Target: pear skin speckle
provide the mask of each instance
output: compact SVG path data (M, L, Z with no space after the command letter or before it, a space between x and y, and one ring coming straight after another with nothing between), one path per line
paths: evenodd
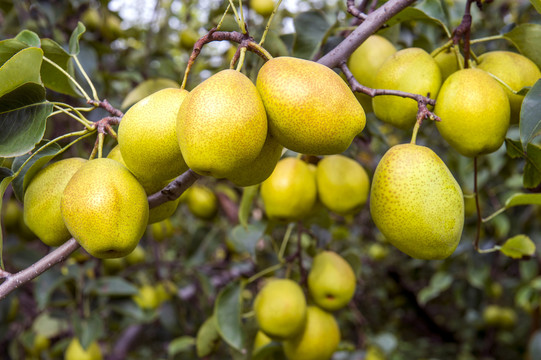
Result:
M373 221L386 238L398 249L412 257L422 259L442 259L452 255L460 240L464 222L464 204L462 190L445 164L432 150L426 147L412 144L403 144L392 147L382 158L376 169L371 187L370 210Z

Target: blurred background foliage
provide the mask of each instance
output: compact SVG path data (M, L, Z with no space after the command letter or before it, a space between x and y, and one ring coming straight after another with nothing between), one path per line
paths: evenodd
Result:
M228 183L208 178L198 181L217 195L218 210L204 197L206 213L200 214L186 198L171 219L150 227L141 242L140 258L110 261L95 260L79 250L67 260L16 291L0 303L0 359L59 359L74 333L87 344L96 339L110 358L128 344L123 354L130 359L195 359L198 329L213 312L217 293L227 284L276 264L276 250L287 228L282 224L268 224L258 197L251 208L241 204L242 191ZM336 314L342 331L341 351L335 354L335 359L541 359L540 306L541 281L539 249L533 257L516 261L500 253L478 254L472 247L476 225L475 202L466 196L466 224L461 243L453 255L444 261L413 260L388 244L371 222L367 206L355 217L343 217L319 208L311 219L297 226L288 253L293 254L299 241L307 268L317 248L331 249L343 255L355 269L359 283L353 303ZM95 1L81 0L0 0L0 40L10 39L26 28L66 46L78 20L84 23L88 31L81 37L79 58L98 90L98 94L123 110L160 84L180 84L194 41L216 25L228 4L223 0L110 0ZM317 58L343 38L354 22L345 10L345 1L284 0L264 46L273 54ZM503 149L480 159L479 183L484 217L500 208L511 193L522 191L523 160L510 158ZM22 223L20 203L13 199L4 202L4 260L11 271L26 268L49 251ZM495 0L482 12L473 7L473 39L505 32L517 24L541 22L541 17L528 1ZM489 248L515 235L526 234L541 248L540 207L529 206L512 208L482 226L481 247ZM347 152L372 174L383 153L393 144L409 141L410 133L384 126L370 113L368 127ZM430 52L447 42L444 30L432 22L405 21L379 31L399 48L418 46ZM473 161L457 154L441 141L434 124L425 121L417 141L432 148L446 162L467 195L473 192ZM188 78L188 90L229 64L235 47L223 42L206 45ZM426 1L417 2L416 6L454 29L460 22L466 1ZM78 124L59 115L47 123L46 139L77 129ZM258 41L267 21L250 10L245 15L250 34ZM496 49L514 49L505 39L473 45L477 54ZM211 359L250 357L236 353L221 341ZM262 61L249 53L243 71L254 80ZM92 140L71 148L65 156L88 156L93 146ZM249 284L241 294L248 311L260 282ZM48 90L48 98L83 106L82 100ZM238 225L238 208L250 217L248 229ZM36 351L37 334L51 340L44 351ZM223 30L237 30L231 16L223 23ZM301 278L296 265L285 270L294 279ZM98 109L89 115L94 121L106 115ZM518 139L518 127L511 127L508 138ZM145 87L135 88L146 80L156 80ZM110 138L106 146L115 146ZM284 276L284 270L273 275ZM8 190L6 200L13 196Z

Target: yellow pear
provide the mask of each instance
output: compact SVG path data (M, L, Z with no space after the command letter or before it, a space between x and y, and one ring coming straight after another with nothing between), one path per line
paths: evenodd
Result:
M118 140L121 154L126 165L135 176L143 182L150 182L164 181L174 178L189 169L183 159L177 140L176 127L177 116L180 106L188 94L188 91L174 88L168 88L156 92L139 101L126 112L121 121L118 130Z
M342 215L346 215L358 212L367 200L370 186L370 182L367 173L359 163L354 160L342 155L332 155L324 158L318 163L316 173L316 179L318 194L321 201L328 209Z
M267 216L272 219L291 221L302 219L308 215L315 204L317 195L315 175L305 162L297 158L289 157L279 161L269 178L262 183L261 190L261 195Z
M361 132L365 125L365 115L364 111L348 86L334 71L316 62L290 57L276 57L266 62L259 71L256 86L259 91L269 118L269 127L272 134L283 146L296 152L308 154L321 155L341 153L347 149L355 136Z
M250 8L260 15L266 17L270 15L273 11L275 5L273 0L249 0Z
M197 217L204 219L209 219L213 217L216 213L218 209L218 205L217 198L213 191L209 188L205 186L201 185L193 185L189 190L187 200L188 207L191 213Z
M301 333L297 336L291 339L285 340L283 344L285 354L288 360L329 360L337 349L341 337L338 325L333 315L323 310L316 306L309 306L307 312L306 325Z
M282 154L283 146L269 133L260 153L253 162L233 170L226 178L238 186L244 187L259 184L268 178L274 169Z
M314 258L311 269L308 276L308 286L310 294L316 305L328 311L335 311L342 308L347 305L352 298L354 294L356 286L356 278L352 268L346 260L336 253L331 251L323 251Z
M177 133L181 151L188 166L197 173L203 175L210 175L220 179L226 176L234 169L249 164L260 154L267 136L267 119L263 103L256 88L248 77L237 71L229 69L221 71L207 79L190 92L181 106L177 123Z
M305 324L306 318L306 300L303 292L300 286L295 282L289 279L276 279L268 282L257 295L254 302L254 311L260 330L270 337L276 339L283 339L290 338L301 332Z
M410 93L419 94L425 96L429 94L431 98L436 98L439 89L441 85L441 75L439 67L432 57L425 50L418 48L408 48L399 51L389 57L380 67L377 73L374 86L379 89L383 89L398 90ZM404 98L397 96L385 95L383 96L377 96L372 99L372 103L375 115L381 120L396 127L407 130L412 128L416 121L416 117L418 109L418 105L416 101L410 98Z
M166 202L151 209L150 208L148 224L156 223L166 219L173 215L177 208L181 198L174 199L176 200ZM164 181L158 180L151 180L145 181L138 179L145 191L147 195L151 195L161 190L172 181L172 179ZM117 144L109 153L107 157L117 161L126 167L127 167L120 151L120 148Z
M146 254L145 250L142 246L138 245L137 244L136 248L125 257L126 262L130 265L133 265L145 262Z
M458 58L453 50L447 48L447 50L439 52L434 58L440 69L442 78L442 83L453 73L461 69L464 63L464 59L462 55L458 52Z
M95 341L89 344L86 350L82 347L78 339L74 337L69 344L64 355L64 360L102 360L103 358L101 350L99 344Z
M429 148L413 144L402 144L394 146L386 152L376 168L373 179L370 200L370 211L375 224L389 242L409 256L420 259L442 259L452 255L460 240L464 222L464 206L462 190L443 161Z
M507 96L499 83L483 70L477 69L464 69L453 73L443 84L438 95L434 111L442 120L436 124L442 137L456 150L464 156L473 157L494 152L502 145L509 126L510 116L510 108Z
M135 303L142 309L147 309L152 310L158 308L160 304L160 299L158 293L154 287L150 285L143 285L138 289L138 293L132 297Z
M497 77L515 91L519 91L524 87L533 86L538 79L541 78L541 72L535 63L526 57L520 54L507 51L492 51L481 55L479 58L479 63L477 67ZM518 123L519 119L520 111L524 95L514 94L501 84L509 99L511 111L511 123Z
M388 57L392 55L397 51L394 45L388 40L382 36L378 35L371 35L352 53L347 62L349 68L356 79L359 83L370 88L374 88L376 74L380 67ZM355 93L355 95L367 113L372 110L372 99L367 95L360 93Z
M61 201L61 211L66 226L71 234L88 253L99 258L112 258L126 256L136 247L146 228L148 220L148 203L146 194L142 186L137 180L123 165L112 159L102 158L89 161L82 166L72 177L64 190Z
M26 224L34 233L39 238L48 246L57 246L61 245L71 237L69 232L64 223L62 216L60 207L62 194L66 186L72 177L87 160L82 158L68 158L51 164L38 172L27 187L24 197L23 217Z
M265 333L260 330L258 330L255 337L254 341L252 354L254 359L256 356L258 359L265 360L273 360L277 359L273 352L277 350L275 349L271 350L264 348L272 342L272 339L265 334ZM267 351L265 355L262 354L263 351Z

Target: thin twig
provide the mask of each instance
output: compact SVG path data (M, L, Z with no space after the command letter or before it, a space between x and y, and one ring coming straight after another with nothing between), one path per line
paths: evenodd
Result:
M160 191L148 197L149 207L153 208L162 204L166 202L171 201L176 199L197 180L202 176L196 173L190 169L185 172L179 176Z

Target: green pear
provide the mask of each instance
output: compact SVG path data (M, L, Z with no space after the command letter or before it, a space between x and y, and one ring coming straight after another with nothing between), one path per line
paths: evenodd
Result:
M271 350L268 345L272 343L272 339L266 335L262 330L258 330L254 339L253 349L252 353L253 357L262 360L273 360L278 359L276 353L281 347L280 343L275 342Z
M61 245L71 237L62 217L60 205L63 192L71 177L88 161L82 158L68 158L51 164L38 172L27 187L24 197L24 204L23 211L24 221L29 228L48 246L57 246Z
M367 201L370 185L370 181L366 172L362 166L354 160L342 155L332 155L324 158L318 163L316 173L316 181L319 198L324 205L330 210L342 215L352 214L358 212Z
M276 57L266 62L259 71L256 84L266 109L269 119L269 126L271 133L284 147L300 153L319 155L324 155L341 153L347 149L355 136L363 130L366 121L364 111L348 86L334 71L316 62L290 57Z
M3 220L2 223L7 230L15 230L19 225L19 223L23 217L23 211L21 207L16 199L11 199L5 203L2 213Z
M95 341L91 342L85 350L81 345L78 339L74 337L69 344L64 355L64 360L102 360L103 358L101 350L99 344Z
M441 84L441 75L439 67L432 57L425 50L418 48L408 48L399 51L389 57L380 67L376 75L374 86L379 89L383 89L398 90L410 93L420 94L426 97L429 93L431 98L436 98ZM394 126L406 130L410 129L414 126L418 109L418 105L416 101L410 98L403 98L399 96L384 95L373 97L372 102L375 115L381 120Z
M130 265L133 265L142 263L145 261L146 255L145 249L140 245L137 245L136 248L125 257L126 262Z
M213 191L209 188L205 186L201 185L193 185L189 190L187 200L188 207L191 213L197 217L204 219L210 219L215 216L218 209L218 205L217 198Z
M510 122L510 107L508 98L499 83L483 70L470 68L455 72L445 81L440 90L434 111L441 119L436 125L441 136L456 150L464 156L473 157L494 152L503 144Z
M178 144L176 132L176 124L179 108L188 94L187 90L172 88L168 88L156 92L139 101L128 110L123 117L118 129L118 141L122 157L128 169L139 179L143 182L156 182L169 180L185 172L188 168L184 160Z
M180 47L181 47L187 50L192 50L195 44L199 39L199 34L194 30L189 28L184 30L180 33Z
M132 297L134 301L141 309L145 309L152 310L158 308L160 304L160 299L158 294L156 290L157 289L150 285L143 285L138 289L138 293Z
M174 229L172 224L170 218L166 219L156 223L154 223L149 226L152 237L155 241L161 242L167 238L171 237L174 233Z
M336 253L331 251L323 251L314 258L311 269L308 276L308 287L310 294L316 305L328 311L335 311L342 308L347 305L352 298L354 294L356 286L356 278L352 268L346 260Z
M464 58L460 53L456 54L453 50L447 48L447 50L439 52L434 58L440 69L442 77L442 83L453 73L463 68L464 64Z
M286 339L296 335L301 332L305 324L306 318L306 300L303 292L300 286L294 281L287 279L276 279L268 282L257 295L254 302L254 311L260 330L270 337L276 339Z
M493 304L486 307L483 312L483 317L484 323L488 326L493 326L497 327L508 328L514 326L516 322L516 312L511 308L503 307Z
M284 352L288 360L327 360L331 359L333 353L337 350L341 335L338 325L333 315L323 310L316 306L311 306L307 307L306 325L301 333L294 338L288 339L283 342Z
M35 334L32 346L29 350L29 354L36 356L37 356L39 359L41 354L49 349L51 345L51 342L49 338L39 333L38 333L36 334Z
M482 54L478 59L479 61L477 68L485 71L497 77L515 91L519 91L524 87L533 86L538 79L541 78L541 72L535 63L526 57L517 53L506 51L493 51ZM522 103L524 95L514 94L502 84L501 84L509 99L511 111L511 123L518 123Z
M149 210L147 196L142 186L132 174L122 165L113 159L102 158L89 161L82 166L72 177L64 190L61 201L61 212L66 226L71 234L88 253L99 258L110 258L126 256L136 247L147 226Z
M270 15L273 12L275 5L273 0L250 0L249 2L250 8L260 15L266 17Z
M315 176L306 163L300 159L289 157L279 161L269 178L264 181L261 186L261 195L267 216L272 219L290 221L299 220L307 216L315 205L317 194Z
M445 164L433 151L426 147L413 144L403 144L394 146L386 152L376 168L373 179L370 200L370 210L374 223L390 243L409 256L420 259L442 259L452 255L460 240L464 222L464 204L462 190Z
M282 154L283 146L269 133L261 151L254 161L248 164L233 170L226 178L238 186L244 187L259 184L268 178L273 171Z
M248 77L237 71L229 69L221 71L204 81L191 91L181 106L178 117L177 126L177 133L181 151L188 166L197 173L203 175L209 175L219 178L225 177L234 169L247 165L256 159L261 152L267 136L267 117L263 103L256 88Z
M176 200L169 201L150 209L148 224L151 224L162 221L173 215L177 208L181 198L174 199ZM151 195L161 190L172 181L172 179L164 181L156 180L151 180L145 181L138 178L138 180L143 187L147 195ZM127 167L120 151L120 148L117 144L109 153L107 157L117 161L126 167Z

